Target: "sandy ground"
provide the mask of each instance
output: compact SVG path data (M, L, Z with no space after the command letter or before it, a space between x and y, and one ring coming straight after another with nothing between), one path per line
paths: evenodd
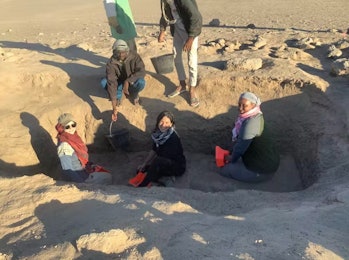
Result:
M322 1L278 1L198 0L204 23L199 50L199 95L201 102L198 108L190 108L187 93L172 99L166 97L178 83L175 72L164 75L156 74L150 58L171 52L172 40L170 36L164 44L157 43L159 12L159 1L130 0L138 32L137 45L146 65L146 88L141 94L142 106L135 106L124 99L118 121L112 125L112 131L127 129L130 134L130 146L127 151L112 148L106 137L110 126L111 105L98 82L104 76L105 64L111 53L112 40L106 20L102 1L54 1L32 0L20 4L12 0L0 0L0 119L2 123L0 135L0 259L305 259L349 259L349 230L348 211L349 197L348 126L349 76L334 77L330 73L333 60L327 57L328 47L341 41L348 42L349 36L343 33L349 26L349 5L347 0ZM245 184L219 176L214 161L214 146L226 144L235 117L238 96L244 91L252 91L261 97L265 118L272 127L282 158L280 168L272 180L261 184ZM150 147L149 134L158 113L165 109L172 111L177 119L176 127L182 139L188 163L188 171L170 188L156 187L136 189L126 185ZM113 186L100 186L65 183L59 179L60 168L56 154L55 124L58 117L63 111L74 114L78 123L78 131L89 146L91 159L111 170L113 174ZM262 66L256 70L226 67L237 59L262 60ZM303 38L312 43L306 49L297 45ZM343 57L349 58L349 45L342 49ZM232 44L239 46L230 52L226 47ZM212 19L219 19L219 25L211 24ZM259 45L258 38L264 41Z

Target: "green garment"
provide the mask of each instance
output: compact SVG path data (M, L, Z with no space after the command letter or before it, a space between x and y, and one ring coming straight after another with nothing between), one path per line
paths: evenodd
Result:
M115 39L121 39L125 41L128 41L135 38L137 35L132 13L128 0L115 0L116 16L118 23L121 27L123 31L123 33L121 34L117 33L115 29L116 28L111 27L111 31L112 35Z

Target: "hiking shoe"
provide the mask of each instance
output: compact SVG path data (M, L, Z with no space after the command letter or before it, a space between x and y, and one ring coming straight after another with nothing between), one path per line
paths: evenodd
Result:
M157 182L161 185L165 187L174 187L175 183L175 176L164 176L160 178Z

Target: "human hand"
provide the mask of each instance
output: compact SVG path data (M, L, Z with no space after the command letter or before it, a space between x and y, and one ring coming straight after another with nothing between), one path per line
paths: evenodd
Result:
M145 171L145 165L143 164L139 165L137 168L137 172L140 172L138 171L143 172Z
M129 81L127 80L125 80L123 84L123 93L124 91L125 95L129 95L129 89L128 91L129 87Z
M227 164L228 163L232 161L232 155L226 155L224 156L224 160Z
M123 30L121 26L119 25L118 24L115 28L116 32L120 34L123 34Z
M164 31L160 31L158 38L158 42L160 43L165 41L166 32Z
M190 36L187 40L183 47L183 51L188 52L190 51L194 40L194 38Z
M116 16L111 16L113 17L108 17L108 24L112 27L116 29L119 25L117 20Z
M112 117L111 118L113 122L117 121L117 115L118 111L115 109L114 108L112 115Z

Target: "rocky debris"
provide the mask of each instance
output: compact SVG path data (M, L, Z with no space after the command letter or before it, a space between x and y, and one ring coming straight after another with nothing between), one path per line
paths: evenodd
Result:
M331 68L331 74L336 75L334 76L345 75L349 75L349 59L343 58L339 59L338 59L333 62Z
M340 49L340 50L344 49L349 48L349 42L347 40L343 39L339 41L335 44L336 48Z
M227 53L234 52L235 50L239 50L241 46L241 43L237 40L233 40L235 41L226 41L224 49L224 51L229 52Z
M93 48L87 43L81 43L77 45L77 47L82 49L86 51L93 51Z
M224 67L225 70L240 70L251 71L255 71L261 68L263 64L263 60L260 58L232 58L234 59L230 59L225 62Z
M253 44L251 48L252 50L256 50L259 49L263 47L267 44L267 42L263 37L259 36L257 36L257 37Z
M216 40L216 43L221 47L225 47L226 43L226 40L224 38L220 38Z
M218 19L212 19L209 23L210 26L216 27L220 26L220 20Z
M342 51L335 46L336 45L332 45L328 48L328 52L327 57L330 58L334 58L334 59L338 58L342 55Z
M298 39L300 40L295 40L292 42L290 47L293 47L305 50L308 49L314 49L318 46L321 46L321 42L317 39L314 39L310 37L305 37L307 38Z
M290 59L296 61L301 61L310 60L312 56L302 50L296 48L286 47L284 45L272 52L271 56L275 58L288 59Z

